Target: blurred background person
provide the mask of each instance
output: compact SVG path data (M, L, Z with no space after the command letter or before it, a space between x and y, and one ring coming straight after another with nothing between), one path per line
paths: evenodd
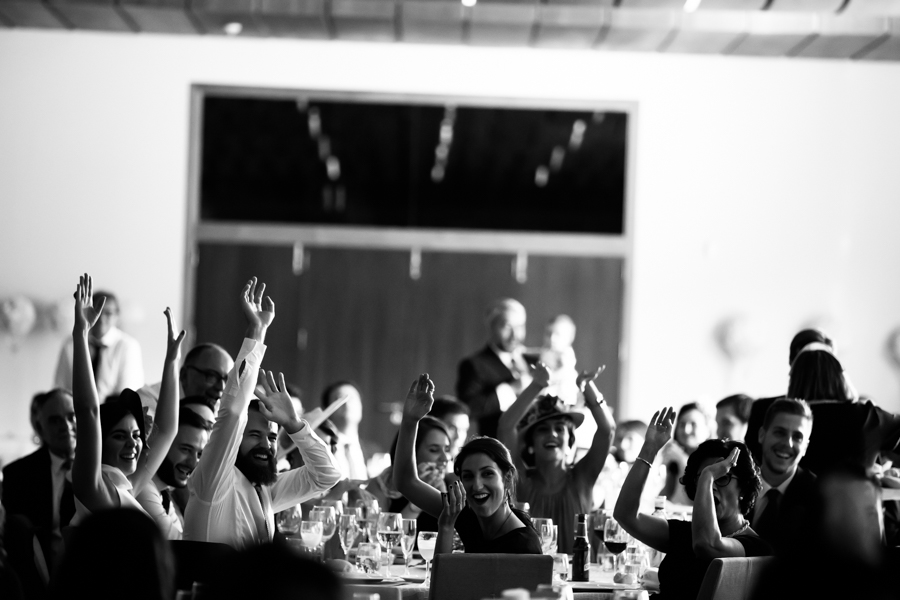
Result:
M578 403L580 395L576 381L578 374L576 367L577 361L573 346L576 333L576 327L574 321L567 315L561 314L552 318L546 326L543 345L539 354L539 361L546 365L550 372L550 381L544 393L558 397L568 405L574 405Z
M438 419L445 424L450 435L451 449L451 459L455 457L467 440L470 427L470 408L454 397L447 394L436 398L428 415ZM452 464L447 471L452 473Z
M334 457L343 476L352 480L368 480L367 458L359 432L359 425L363 417L363 404L359 391L352 382L342 380L333 383L326 387L321 396L321 407L325 409L338 400L346 398L346 402L331 415L330 419L337 428L338 438L337 452Z
M709 439L711 433L710 418L704 406L697 402L691 402L684 405L679 409L675 423L673 437L660 452L660 458L666 469L666 481L662 492L672 504L687 506L692 505L693 501L687 494L681 480L689 457L701 443Z
M717 427L716 437L724 440L745 441L748 429L748 423L753 403L753 399L744 394L737 394L725 398L716 404L716 414L715 419Z

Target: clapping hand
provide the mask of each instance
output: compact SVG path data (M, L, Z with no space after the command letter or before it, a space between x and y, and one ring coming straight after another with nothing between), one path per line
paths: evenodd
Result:
M645 445L653 449L654 453L658 451L671 439L673 430L676 413L673 407L667 407L660 411L655 412L650 421L645 438Z
M583 371L576 377L576 383L580 391L584 392L587 384L596 380L601 373L605 371L606 365L603 365L594 371Z
M105 303L105 298L102 297L98 300L94 300L92 288L92 278L86 273L79 278L79 283L74 294L75 302L75 316L74 333L86 333L97 323Z
M532 384L536 384L542 389L546 388L549 384L551 375L547 366L542 362L538 362L530 366L532 380Z
M431 409L434 401L433 394L435 388L434 384L427 373L422 373L410 386L403 408L403 420L410 419L417 422L423 418Z
M462 484L458 480L451 482L448 486L448 493L441 493L442 501L442 510L439 516L438 521L439 529L452 529L460 513L466 505L466 494Z
M274 303L270 296L263 296L266 287L265 283L258 283L255 275L246 283L241 292L241 307L249 326L260 329L266 328L274 321L275 311Z
M166 357L166 362L178 362L179 358L181 345L185 337L185 331L183 330L176 336L175 332L177 328L175 324L171 309L167 307L164 312L167 320L168 328L168 339Z
M256 389L256 394L260 402L260 411L265 418L283 427L289 434L297 432L301 426L300 418L297 414L292 400L287 391L283 374L279 373L277 382L272 371L259 370L259 384Z

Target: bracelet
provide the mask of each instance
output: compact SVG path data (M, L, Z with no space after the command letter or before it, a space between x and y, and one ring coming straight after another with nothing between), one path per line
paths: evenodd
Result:
M645 459L641 457L637 457L636 460L644 463L647 464L648 467L652 469L652 464L648 461Z

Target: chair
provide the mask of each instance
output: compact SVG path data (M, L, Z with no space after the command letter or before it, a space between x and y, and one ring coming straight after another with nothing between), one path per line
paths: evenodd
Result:
M734 557L730 558L718 558L713 560L708 568L696 600L750 600L764 572L774 561L774 557Z
M499 554L439 554L434 556L432 570L429 600L480 600L487 597L499 597L502 591L511 588L526 588L533 592L540 583L552 584L553 557L546 555Z
M176 575L176 590L190 590L194 582L206 582L217 575L216 570L236 552L231 546L225 544L195 541L175 540L169 542L175 559Z

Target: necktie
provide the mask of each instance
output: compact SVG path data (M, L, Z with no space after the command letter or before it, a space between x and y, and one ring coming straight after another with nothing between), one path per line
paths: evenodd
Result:
M781 492L773 488L766 493L767 503L762 513L758 518L756 524L753 528L764 540L772 540L777 533L777 516L780 505L780 501L782 496Z
M74 515L75 511L74 495L69 475L72 464L72 460L68 460L63 463L62 468L65 474L63 486L63 491L60 503L59 514L60 519L59 523L61 527L67 526Z
M100 343L92 343L91 348L93 349L91 362L94 375L95 383L99 381L99 373L102 363L102 355L105 347Z
M171 498L170 493L168 489L161 490L161 495L162 505L166 513L169 514L170 510L171 502Z
M260 529L260 533L265 533L264 541L266 542L270 541L271 537L269 533L268 521L266 511L266 505L263 499L263 493L262 486L258 484L253 484L259 499L260 505L262 509L262 516L263 528ZM259 524L257 524L257 525L259 529Z

